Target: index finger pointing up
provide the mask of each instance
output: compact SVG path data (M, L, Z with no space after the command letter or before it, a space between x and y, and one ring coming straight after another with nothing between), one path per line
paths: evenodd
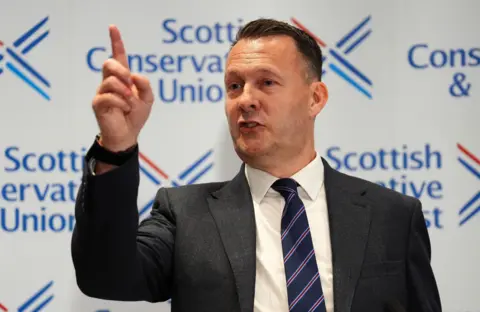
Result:
M120 32L116 26L112 25L109 28L110 37L111 41L112 54L113 58L123 65L124 67L129 68L127 57L123 42L121 38Z

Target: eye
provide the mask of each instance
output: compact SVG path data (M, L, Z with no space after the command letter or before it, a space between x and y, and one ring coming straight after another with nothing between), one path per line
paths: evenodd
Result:
M236 83L232 83L228 84L228 89L231 90L236 90L241 87L240 84Z
M276 83L272 80L267 79L263 81L263 84L267 86L272 86Z

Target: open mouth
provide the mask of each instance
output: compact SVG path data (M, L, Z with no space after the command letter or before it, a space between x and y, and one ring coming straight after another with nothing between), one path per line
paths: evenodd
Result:
M257 126L260 126L260 124L256 122L241 122L240 125L241 128L253 128Z

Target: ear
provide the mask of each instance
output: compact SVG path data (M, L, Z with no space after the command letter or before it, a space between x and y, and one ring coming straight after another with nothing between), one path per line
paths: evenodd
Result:
M311 84L310 89L311 87L311 101L309 109L310 115L314 119L322 110L326 104L328 100L328 90L324 82L316 81Z

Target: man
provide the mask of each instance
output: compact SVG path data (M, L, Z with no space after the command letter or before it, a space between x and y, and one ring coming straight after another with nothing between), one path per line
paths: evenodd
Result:
M92 103L101 132L86 156L87 167L76 203L77 221L72 240L72 251L78 286L88 296L112 300L158 302L172 298L172 311L240 311L244 312L321 311L325 312L406 310L411 311L441 311L439 295L430 263L430 242L419 201L371 183L335 171L316 152L314 146L314 121L327 102L328 94L325 84L321 82L322 54L314 40L305 33L285 23L268 19L259 19L248 24L240 31L227 59L225 78L226 96L226 114L235 149L244 164L231 181L159 189L150 216L138 226L137 197L139 174L137 138L150 113L153 97L148 80L129 71L125 50L118 29L110 27L113 58L106 61L103 70L104 78Z

